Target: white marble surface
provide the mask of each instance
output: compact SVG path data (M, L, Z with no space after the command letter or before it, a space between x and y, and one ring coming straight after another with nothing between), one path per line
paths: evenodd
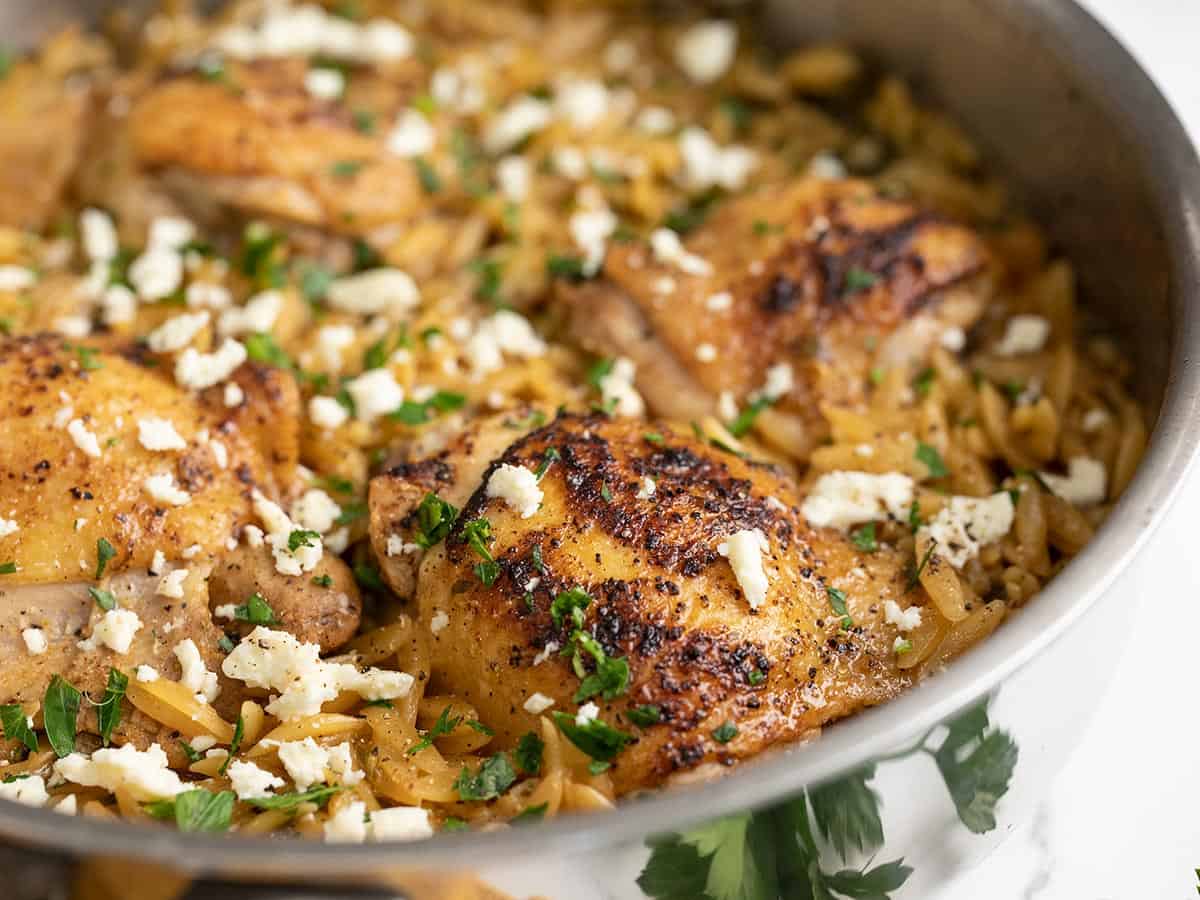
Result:
M1033 824L1019 829L985 863L948 888L944 897L977 900L1144 900L1195 898L1200 852L1200 722L1195 702L1200 652L1190 646L1189 636L1200 634L1200 562L1194 524L1200 512L1200 471L1193 470L1182 494L1148 548L1145 570L1156 581L1146 592L1150 599L1122 651L1113 687L1089 729L1080 736L1078 749ZM1200 63L1196 40L1200 33L1199 0L1085 0L1087 4L1136 55L1165 92L1193 135L1200 141Z

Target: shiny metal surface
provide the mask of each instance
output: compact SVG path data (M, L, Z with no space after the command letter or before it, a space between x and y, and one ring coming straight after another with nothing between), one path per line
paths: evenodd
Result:
M996 164L1018 184L1059 245L1076 262L1085 296L1126 338L1139 367L1139 392L1158 412L1153 438L1139 474L1095 540L1040 596L984 643L916 691L833 727L817 743L743 766L719 782L628 802L615 814L578 817L491 834L448 834L415 846L334 846L181 835L164 829L87 821L0 803L0 837L28 845L134 858L231 878L350 879L381 870L506 866L519 859L562 859L628 843L716 816L762 805L837 775L907 743L999 686L1037 656L1043 665L1066 630L1108 593L1157 524L1200 445L1200 373L1192 354L1200 342L1200 162L1180 124L1152 83L1114 38L1069 0L809 0L802 4L779 0L765 9L766 34L779 43L829 36L863 48L872 59L913 76L919 88L954 113L979 139ZM0 7L0 35L25 42L89 4L47 0L9 0ZM1066 690L1087 692L1088 684L1067 682Z

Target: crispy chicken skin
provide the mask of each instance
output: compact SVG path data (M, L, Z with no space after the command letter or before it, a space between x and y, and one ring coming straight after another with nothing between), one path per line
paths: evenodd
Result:
M686 250L711 265L711 274L689 274L672 262L660 260L643 244L612 244L600 280L567 290L575 335L590 351L630 357L639 367L638 385L655 413L684 421L715 413L723 391L740 404L764 385L768 368L783 361L793 367L796 389L767 415L791 420L790 429L803 444L813 445L825 435L818 406L851 403L859 399L872 366L901 364L921 357L946 327L968 328L981 314L990 293L985 246L971 231L908 204L883 198L864 182L803 180L779 189L766 189L726 202L684 242ZM706 343L716 351L703 358L696 349Z
M638 740L617 757L612 773L618 794L649 787L705 763L731 764L900 692L912 679L894 665L894 628L883 624L883 599L899 597L905 590L905 560L887 547L865 558L837 533L813 530L801 518L794 489L774 469L742 460L662 427L662 443L645 439L645 422L563 415L551 424L516 440L478 476L478 458L441 455L438 483L473 490L450 536L425 555L415 587L420 616L425 625L444 615L447 623L432 635L432 683L465 695L506 742L537 725L523 705L537 691L555 700L553 709L574 714L579 683L568 658L553 649L571 645L570 619L557 626L550 611L556 594L579 586L591 596L583 628L611 655L628 659L629 691L610 701L594 698L606 723L638 734ZM759 528L770 543L763 559L770 580L766 602L753 611L719 545L737 531ZM536 471L551 447L559 452L539 483L545 498L536 515L524 519L503 500L486 496L487 479L504 462ZM500 575L489 588L473 572L479 558L463 537L463 524L478 517L489 519ZM623 713L644 703L660 706L663 722L644 729L632 727ZM826 588L844 589L854 625L846 631L832 611ZM723 745L711 733L725 722L737 722L738 735ZM420 464L414 467L414 494L429 487ZM652 497L637 496L646 476L657 481ZM921 602L918 588L909 602Z
M138 97L130 112L128 126L133 160L138 168L158 173L161 187L187 211L203 221L213 220L211 206L228 207L245 216L265 216L344 234L365 234L384 224L403 220L424 199L413 162L385 152L383 137L358 130L345 105L315 99L303 87L307 64L298 60L278 60L231 66L227 81L213 81L194 74L169 78ZM364 74L364 80L390 96L371 98L375 106L397 106L405 79L389 82Z
M160 372L110 352L83 353L54 336L43 335L0 342L0 398L6 427L0 431L0 515L18 527L0 538L0 562L15 564L16 572L0 575L0 650L7 662L0 673L0 702L39 698L53 673L61 673L81 690L102 695L109 665L129 669L133 660L156 667L165 678L180 676L174 646L192 638L211 671L219 668L218 642L224 623L214 623L209 602L242 604L256 590L269 600L284 629L331 650L345 642L357 628L362 603L344 562L327 553L320 571L331 576L332 588L297 590L294 580L275 571L267 547L227 546L246 524L256 522L250 499L255 488L277 498L290 484L279 477L294 470L287 425L276 420L273 435L258 423L287 408L286 374L245 365L235 376L247 395L241 406L230 411L219 398L185 394ZM135 611L141 623L127 655L102 646L89 651L79 648L105 613L87 592L90 586L113 592L121 608ZM187 445L183 450L151 451L139 441L139 421L150 417L168 419ZM159 550L171 569L188 569L180 598L161 592L159 576L147 574ZM166 473L191 497L177 507L149 495L145 478ZM29 653L21 633L28 627L41 628L49 646L44 654ZM74 420L95 438L100 457L92 457L76 442ZM97 581L98 543L106 539L116 552ZM238 686L223 679L218 709L237 700Z

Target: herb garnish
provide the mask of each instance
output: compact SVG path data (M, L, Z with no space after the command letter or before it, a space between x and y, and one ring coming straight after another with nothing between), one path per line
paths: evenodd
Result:
M465 765L454 784L461 800L465 802L490 800L497 797L509 788L516 780L516 775L505 753L500 752L484 761L477 772L473 775Z
M547 472L552 462L561 459L561 455L557 448L549 447L544 452L542 460L535 472L535 477L539 482Z
M879 281L878 276L860 267L851 267L846 273L843 283L843 293L853 293L869 289Z
M108 746L110 742L112 733L119 722L121 717L121 702L126 693L129 677L115 668L110 667L104 696L102 702L96 705L97 723L103 746Z
M721 744L726 744L738 735L738 729L736 725L727 721L722 724L712 731L712 738Z
M581 588L575 587L557 594L551 604L551 615L556 627L561 628L565 617L569 616L574 624L575 628L582 628L584 617L584 611L590 604L592 599L588 593Z
M116 609L118 604L115 596L109 591L88 586L88 592L91 597L102 610L109 611Z
M476 575L483 584L490 587L500 575L500 568L486 544L492 539L490 521L485 518L481 517L465 523L462 530L463 539L482 560L474 569Z
M38 748L37 736L30 727L26 716L21 706L17 704L7 704L0 707L0 721L3 727L3 734L6 739L20 741L31 752L36 752Z
M324 806L330 797L346 789L343 785L317 785L309 788L302 792L290 792L262 797L249 798L245 802L261 810L284 810L293 808L303 803L314 803L319 807Z
M426 494L416 511L417 519L417 531L414 537L414 542L424 549L428 549L444 539L456 520L458 512L454 506L442 500L436 493L431 492Z
M463 721L463 716L451 716L452 706L448 704L441 712L434 724L423 737L408 749L407 755L414 755L432 746L437 738L448 735L454 731Z
M851 541L855 547L865 552L872 553L878 549L878 545L876 537L876 523L872 521L865 524L850 533Z
M739 412L738 416L728 425L729 432L735 437L741 438L750 430L760 413L771 405L773 401L765 396L760 396Z
M260 594L256 592L250 596L244 604L237 605L234 609L234 616L235 620L247 622L254 625L270 626L279 622L271 606Z
M609 763L634 737L610 726L598 718L589 720L583 725L578 724L574 716L561 712L553 712L553 718L558 728L576 747L592 758Z
M846 594L842 591L833 587L827 587L826 590L828 599L833 610L837 615L841 617L841 628L848 629L853 626L853 621L848 612L846 604Z
M97 542L97 566L95 574L95 580L101 580L108 563L116 556L116 552L112 545L107 539L102 537Z
M173 800L158 800L145 805L146 812L157 819L173 819L179 830L185 832L223 832L229 830L235 799L234 791L214 793L199 788L178 794Z
M928 444L919 441L914 458L926 465L929 471L929 477L936 479L946 476L949 472L941 455L936 448Z
M47 737L56 755L61 758L74 752L76 744L77 717L81 699L80 692L56 673L51 680L45 692L43 703L43 719Z
M218 770L218 774L223 775L225 774L234 757L239 750L244 737L244 717L239 713L236 723L228 752L222 764Z
M652 704L646 704L627 710L626 716L632 724L643 728L658 724L661 720L661 709L658 705Z
M425 401L405 401L395 410L388 414L389 419L409 425L419 425L430 421L436 413L452 411L461 408L466 402L465 396L457 393L442 391L437 391Z
M542 763L544 748L544 742L535 732L527 732L519 739L514 754L517 765L522 772L531 775L537 775L540 771Z

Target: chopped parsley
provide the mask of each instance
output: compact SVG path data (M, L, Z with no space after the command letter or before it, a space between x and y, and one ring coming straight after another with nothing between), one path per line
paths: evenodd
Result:
M913 647L912 642L905 638L898 638L894 645L894 651L897 656L899 656L912 651Z
M179 739L178 742L188 761L193 764L204 758L204 755L193 747L186 741Z
M516 775L506 754L501 751L484 761L477 772L472 774L467 766L463 767L454 785L462 802L483 801L494 799L506 791L516 781Z
M539 821L543 819L548 807L548 803L543 803L538 805L529 807L523 810L511 819L510 822L516 824Z
M558 728L569 741L591 758L610 763L634 737L610 726L598 718L589 720L583 725L578 724L574 716L561 712L553 712L553 718Z
M297 529L290 532L288 538L287 544L289 552L294 553L302 547L308 547L315 546L320 540L320 533L312 530Z
M841 617L841 628L848 629L853 625L853 621L848 612L846 604L846 594L842 591L833 587L827 587L826 590L828 599L835 614Z
M490 587L499 577L500 569L487 545L492 538L490 521L485 518L481 517L465 523L462 530L463 539L482 561L475 566L474 570L476 575L483 584Z
M15 574L18 570L17 564L13 561L8 561L0 564L0 574Z
M354 501L343 506L341 511L334 521L334 525L343 526L348 525L367 516L368 512L368 505L363 501Z
M480 734L492 738L495 734L494 730L481 721L477 720L468 720L463 724Z
M444 539L452 527L458 515L458 510L452 505L444 501L436 493L428 492L416 510L417 530L413 541L424 549L428 549Z
M43 721L47 737L56 755L61 758L75 751L76 745L77 718L81 699L81 693L57 673L51 680L45 692L43 703Z
M268 626L280 623L271 606L260 594L256 592L250 596L244 604L237 605L234 609L234 616L235 620L247 622L254 625Z
M373 134L376 129L376 118L374 113L365 109L355 109L352 114L354 128L361 133L366 134Z
M312 803L320 807L325 805L330 797L346 789L340 785L316 785L302 792L295 791L261 797L248 798L245 802L261 810L282 810L291 809L303 803Z
M916 532L922 524L920 513L919 501L915 499L910 507L907 518L908 523L912 532Z
M911 569L905 591L906 593L916 587L919 582L921 574L927 565L932 555L936 545L936 542L931 541L929 546L917 565Z
M661 708L657 705L653 704L645 704L628 710L627 709L626 716L632 724L643 728L652 726L659 723L662 718Z
M725 722L712 731L712 738L721 744L726 744L738 735L738 729L736 725L731 722Z
M277 288L282 287L284 282L283 270L279 257L282 250L282 236L260 222L252 222L244 229L242 250L238 262L238 267L242 274L250 278L257 289Z
M500 290L502 283L502 269L501 264L498 260L481 257L471 261L468 265L468 269L478 275L478 280L475 292L477 297L496 307L500 306Z
M465 405L466 397L462 394L438 390L426 400L421 402L411 401L405 401L395 410L387 415L389 419L413 426L423 424L434 418L436 414L456 410Z
M36 752L38 748L38 741L36 735L30 727L25 713L19 704L7 704L0 707L0 723L3 727L3 734L6 739L19 741L31 752Z
M531 731L521 736L514 751L514 758L519 769L529 775L537 775L541 769L545 743L536 733Z
M935 479L945 477L949 472L941 455L936 448L920 441L913 457L922 463L928 468L930 477Z
M876 535L876 523L871 521L850 532L851 541L855 547L865 552L872 553L878 549L878 545Z
M707 220L714 206L721 196L720 189L712 188L693 198L686 206L677 208L669 213L662 222L664 226L682 235L694 230Z
M574 624L575 628L582 628L584 617L584 611L590 604L592 599L588 593L581 588L575 587L557 594L552 602L550 612L556 627L561 628L565 618L570 618Z
M603 482L601 485L600 494L603 500L610 503L612 502L612 494L607 483Z
M88 586L88 593L95 602L102 610L109 611L115 609L118 605L116 597L109 591Z
M95 580L101 579L109 562L116 557L116 552L113 546L107 539L102 537L97 542L97 566L95 574Z
M359 160L338 160L333 163L330 168L330 174L337 178L351 178L359 172L365 163Z
M860 267L851 267L846 273L843 283L843 293L853 293L866 290L874 286L879 281L878 276Z
M573 281L581 281L585 279L584 262L582 258L578 256L552 253L547 256L546 265L547 274L553 278L561 278Z
M577 631L574 636L576 649L572 660L575 671L582 681L573 699L577 703L581 703L598 694L610 700L625 692L628 686L629 676L629 668L626 659L608 657L604 650L594 638L581 631ZM582 653L587 653L593 658L595 665L594 672L587 673L583 659Z
M120 721L121 715L121 702L126 692L128 685L128 676L114 668L110 667L104 696L101 702L96 705L97 724L103 746L108 746L114 729Z
M311 579L311 582L315 585L325 588L333 587L333 578L328 574L322 574Z
M77 346L75 349L77 355L80 368L84 371L95 371L103 368L103 364L97 357L99 351L94 348L82 346Z
M557 448L549 447L544 452L542 460L535 472L536 479L540 482L554 461L561 459L561 455Z
M371 563L363 561L354 564L352 572L357 583L364 588L375 591L383 591L385 587L377 567Z
M245 728L243 716L239 714L236 723L228 752L224 760L218 770L218 774L224 776L235 755L239 750L244 737L244 728Z
M425 193L430 195L438 193L441 189L442 183L439 175L430 163L422 157L416 157L413 161L420 184Z
M407 754L414 755L432 746L436 739L451 734L463 721L463 716L451 716L452 706L448 704L441 712L434 724L424 735L421 739L408 749Z
M655 432L647 432L643 434L643 439L651 444L662 445L665 439L662 434Z
M300 272L299 283L301 294L310 305L317 305L323 300L335 276L331 270L315 263L305 263Z
M747 677L748 683L752 686L758 686L765 682L766 678L766 674L760 669L756 668L749 673Z
M201 789L194 789L178 794L173 800L158 800L145 805L146 812L157 819L173 819L178 829L184 832L201 832L220 833L229 829L236 796L233 791L228 790L214 793Z
M750 430L759 414L772 404L772 400L765 396L761 396L750 403L747 407L740 411L737 417L729 424L728 429L732 435L739 438L744 436Z
M937 376L936 368L930 367L926 367L919 372L914 378L912 382L912 387L917 396L922 397L926 397L929 393Z

